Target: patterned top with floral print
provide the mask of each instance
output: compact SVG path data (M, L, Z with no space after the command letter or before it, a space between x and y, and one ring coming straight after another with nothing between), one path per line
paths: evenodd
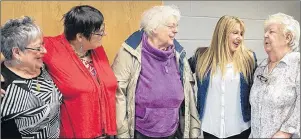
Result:
M93 62L92 60L88 60L83 58L81 58L81 60L84 65L89 71L93 76L94 77L96 77L96 71L94 67Z
M294 138L295 137L300 137L300 52L290 52L284 56L271 72L272 73L268 74L268 59L263 60L256 70L254 76L254 83L251 89L250 95L251 113L251 138L270 138L279 131L281 131L292 134Z

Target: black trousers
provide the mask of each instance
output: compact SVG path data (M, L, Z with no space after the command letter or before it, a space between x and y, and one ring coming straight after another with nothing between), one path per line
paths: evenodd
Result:
M248 139L249 136L251 132L251 128L248 129L244 131L240 134L232 136L231 136L225 139ZM219 138L213 135L203 131L203 133L204 139L219 139Z

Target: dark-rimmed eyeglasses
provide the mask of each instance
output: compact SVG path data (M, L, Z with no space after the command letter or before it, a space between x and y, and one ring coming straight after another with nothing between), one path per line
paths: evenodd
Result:
M40 46L38 47L33 47L35 48L31 47L26 47L25 49L39 51L40 52L45 49L44 44L45 43L42 43L35 46Z
M267 83L268 82L268 78L260 74L256 76L258 77L257 78L263 83Z
M103 28L99 33L97 32L92 32L92 34L100 36L104 36L105 34L105 23L103 23Z
M100 36L104 36L105 32L103 29L100 33L92 32L92 34Z
M34 48L26 47L25 49L33 50L38 51L42 51L44 49L41 47Z

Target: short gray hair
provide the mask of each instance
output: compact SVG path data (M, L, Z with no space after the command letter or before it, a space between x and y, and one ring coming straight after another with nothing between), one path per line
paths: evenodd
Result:
M146 35L151 35L153 30L165 24L167 24L168 20L170 17L174 17L177 22L180 20L181 16L179 9L176 6L172 5L168 6L164 5L166 6L155 6L149 9L143 13L142 18L140 25L140 29L141 28L148 34Z
M296 20L291 16L287 15L283 13L279 13L271 15L265 20L264 25L265 30L267 26L272 23L277 23L283 25L283 33L285 34L289 32L292 34L292 42L289 44L293 51L299 51L299 47L300 31L300 26L298 21Z
M12 60L13 58L12 48L18 48L22 51L24 51L26 46L28 45L37 38L42 36L42 33L39 27L35 24L33 19L27 16L24 16L24 17L13 19L8 20L1 28L1 51L4 56L6 60Z

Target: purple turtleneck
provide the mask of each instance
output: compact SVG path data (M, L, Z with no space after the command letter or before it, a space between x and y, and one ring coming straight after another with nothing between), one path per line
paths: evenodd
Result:
M174 134L178 127L179 121L179 109L184 97L183 87L180 79L180 75L176 61L175 55L174 46L171 46L165 51L160 50L153 47L148 43L146 34L143 34L142 43L142 49L141 70L137 85L136 92L135 102L136 108L136 130L143 134L150 137L166 137Z

